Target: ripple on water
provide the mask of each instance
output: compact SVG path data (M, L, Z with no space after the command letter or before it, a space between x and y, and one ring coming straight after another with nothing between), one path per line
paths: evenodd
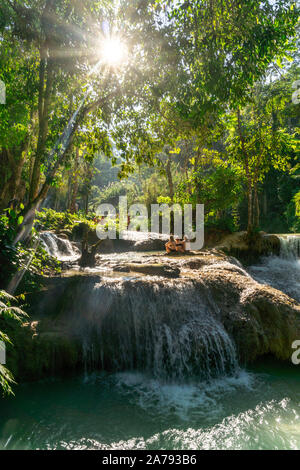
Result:
M131 450L141 449L148 450L168 449L185 450L264 450L273 449L300 450L300 432L299 417L287 398L280 401L273 400L258 405L253 409L225 418L221 423L214 426L199 429L192 427L185 429L171 428L147 438L139 437L113 442L109 444L104 444L94 439L82 439L76 442L61 443L62 447L66 449Z
M0 425L0 447L10 449L120 449L191 449L300 449L299 396L298 378L291 372L277 369L268 374L241 371L234 376L202 382L196 380L182 384L159 381L141 373L127 372L114 374L96 373L74 379L36 384L21 388L15 399L9 401L1 411L5 422L4 427Z

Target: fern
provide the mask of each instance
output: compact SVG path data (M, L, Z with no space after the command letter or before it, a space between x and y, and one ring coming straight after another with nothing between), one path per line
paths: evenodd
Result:
M0 319L9 320L13 320L20 323L22 322L22 318L28 316L23 310L18 307L11 305L17 302L15 298L6 292L1 290L0 293ZM4 365L0 364L0 388L2 391L3 395L13 394L11 386L15 383L14 379L11 373ZM1 341L7 344L12 344L9 338L4 332L0 330L0 341Z
M4 395L14 395L14 393L11 387L11 385L15 384L16 383L11 373L7 368L0 364L0 389L2 389L3 396Z

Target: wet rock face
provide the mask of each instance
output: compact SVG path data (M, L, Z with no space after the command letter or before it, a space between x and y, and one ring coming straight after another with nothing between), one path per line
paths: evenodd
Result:
M170 278L178 278L180 274L180 269L173 266L170 266L166 264L134 264L129 264L114 266L113 271L116 272L126 272L141 273L147 275L154 276L158 276Z
M205 247L208 248L215 247L215 246L220 244L226 237L230 235L230 232L227 230L223 230L216 228L208 228L206 229L205 230Z
M257 261L258 257L273 255L278 256L280 253L280 247L281 245L279 237L262 232L255 234L249 239L249 238L246 232L240 232L238 233L230 234L217 244L217 248L221 250L225 253L236 257L247 264L251 264Z
M120 370L127 368L147 369L152 373L168 377L179 378L181 374L222 373L232 370L238 360L240 364L249 363L268 353L281 360L290 360L293 341L300 339L300 305L281 292L255 281L236 259L226 256L221 252L214 250L188 256L169 257L164 255L131 254L111 256L102 254L98 259L99 272L66 273L64 278L50 280L44 291L32 301L32 317L28 325L23 329L27 331L26 354L20 348L19 355L23 354L22 368L17 375L18 379L35 375L33 363L27 364L26 358L38 353L40 358L36 366L36 377L49 373L51 363L51 373L82 367L88 361L92 367ZM14 341L17 349L22 342ZM34 335L31 327L34 321Z
M226 330L233 337L242 363L249 363L255 361L258 357L269 354L281 360L290 360L292 353L291 345L300 335L300 306L295 301L276 289L256 282L248 275L233 267L229 271L227 267L222 268L212 265L209 269L204 269L205 283L211 290L213 298L219 306L223 324Z
M148 239L150 240L136 241L134 245L134 251L140 252L151 251L165 251L165 244L167 240L153 239Z
M152 238L140 240L135 240L127 239L123 240L119 239L115 240L105 240L101 246L100 253L114 253L119 252L124 253L129 251L138 252L154 252L165 251L165 244L168 238L167 236L165 239L156 239Z
M162 235L149 233L146 237L140 232L131 232L129 231L125 233L124 239L118 238L114 240L106 239L103 242L99 251L102 253L124 253L129 251L140 252L150 252L165 251L165 244L169 238L167 235ZM91 244L95 243L100 240L97 236L96 231L92 229L85 223L79 223L73 227L72 232L69 238L76 242L80 242L87 235L88 242Z

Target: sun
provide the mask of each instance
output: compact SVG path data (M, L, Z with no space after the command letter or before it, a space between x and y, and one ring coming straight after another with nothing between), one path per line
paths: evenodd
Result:
M101 40L100 45L100 52L101 60L105 63L112 66L117 66L122 64L126 60L127 56L127 48L125 44L120 37L114 36L116 37L111 37Z

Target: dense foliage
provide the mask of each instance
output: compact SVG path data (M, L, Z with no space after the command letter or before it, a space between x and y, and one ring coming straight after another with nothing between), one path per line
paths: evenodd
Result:
M26 313L18 307L13 304L17 303L16 299L4 291L0 291L0 340L5 344L11 344L9 337L4 333L6 322L22 323L23 318L26 317ZM14 382L13 376L10 372L4 365L0 364L0 390L2 390L3 394L9 394L13 392L11 386Z

